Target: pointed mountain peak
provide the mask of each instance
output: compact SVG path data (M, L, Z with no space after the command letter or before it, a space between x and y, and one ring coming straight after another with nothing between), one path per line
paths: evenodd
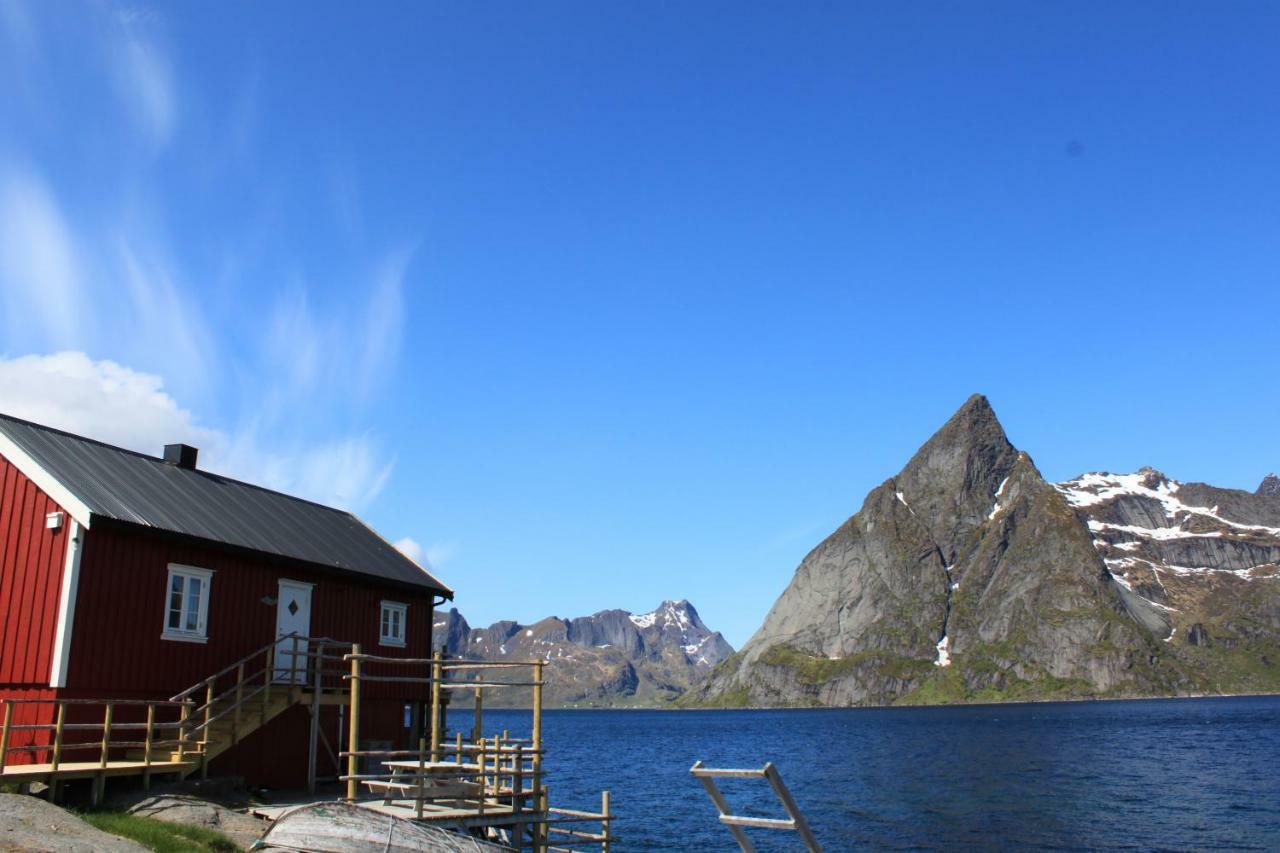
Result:
M1019 458L1019 453L1009 441L986 396L975 394L919 449L895 480L900 497L929 529L934 540L949 558L969 530L983 521L991 510L992 497L1004 480L1008 478Z
M1256 494L1263 496L1280 496L1280 478L1274 472L1265 477L1257 489Z

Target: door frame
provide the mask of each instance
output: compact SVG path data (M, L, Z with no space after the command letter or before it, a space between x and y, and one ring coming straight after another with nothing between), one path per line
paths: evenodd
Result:
M281 577L278 581L278 588L275 636L277 640L275 655L275 672L272 680L276 683L305 684L307 675L306 657L298 664L296 673L291 666L281 666L279 661L283 658L293 664L293 642L280 639L284 633L281 626L286 588L292 588L296 591L306 590L306 618L307 628L305 634L310 635L313 610L315 584ZM298 642L298 656L302 657L308 650L308 644L305 639ZM290 678L296 675L296 680Z

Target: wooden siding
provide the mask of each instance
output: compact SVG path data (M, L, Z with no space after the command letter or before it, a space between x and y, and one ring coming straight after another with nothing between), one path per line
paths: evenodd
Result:
M55 531L46 528L46 514L63 510L54 501L4 458L0 456L0 688L47 688L49 684L63 568L72 519L65 514L62 527Z
M284 565L253 555L245 555L133 528L95 525L85 539L67 686L70 693L100 697L167 698L271 641L275 633L279 578L314 583L310 634L361 643L365 652L401 657L429 657L432 622L430 593L413 594L380 585L378 581ZM214 570L208 609L208 642L203 644L162 639L168 567L171 562ZM380 602L385 599L408 603L407 646L402 648L379 646ZM418 699L426 695L425 685L372 685L371 697Z

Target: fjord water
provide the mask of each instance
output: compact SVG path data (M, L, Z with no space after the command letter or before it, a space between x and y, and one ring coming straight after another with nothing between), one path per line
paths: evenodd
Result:
M543 726L549 752L547 771L553 805L597 810L600 789L612 790L619 850L736 850L701 787L687 772L696 759L716 767L756 767L773 760L828 851L867 849L936 850L989 849L1280 849L1280 696L1195 699L950 707L755 711L548 711ZM784 816L766 781L721 783L736 813L772 817ZM528 732L529 712L486 712L485 728ZM791 833L753 831L761 850L798 850ZM449 722L469 728L469 714L459 714Z

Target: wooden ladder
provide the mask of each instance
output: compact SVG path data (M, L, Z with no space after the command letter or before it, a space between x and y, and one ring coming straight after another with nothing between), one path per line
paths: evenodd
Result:
M720 822L727 826L744 853L755 853L756 848L743 828L755 828L794 831L799 835L809 853L821 853L822 849L813 835L803 814L772 763L768 762L760 769L721 769L704 767L702 761L696 761L689 772L697 778L718 810ZM740 779L763 778L767 779L789 817L785 819L765 818L735 815L715 782L715 778L731 778Z

